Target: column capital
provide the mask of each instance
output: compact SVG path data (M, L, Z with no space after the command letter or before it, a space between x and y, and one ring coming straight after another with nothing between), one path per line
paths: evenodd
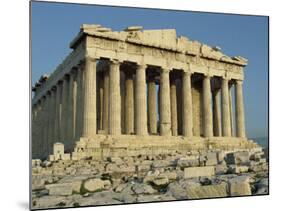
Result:
M69 74L65 74L62 78L63 81L67 81L69 78Z
M230 81L232 79L230 77L226 76L222 76L221 79L226 81Z
M86 55L85 58L85 60L89 60L93 62L97 62L96 61L98 58L88 55Z
M46 96L50 97L48 96L50 96L52 92L51 93L52 90L51 89L46 92Z
M209 73L204 73L204 77L208 79L211 79L209 78L213 77L213 75Z
M236 79L235 82L236 84L241 85L243 84L243 80Z
M51 87L51 91L54 91L52 92L56 91L57 87L56 85L55 85Z
M161 67L161 73L169 73L170 72L170 68L166 67Z
M110 63L116 65L120 65L120 63L124 62L118 59L110 59Z
M190 66L190 64L187 64L186 67L185 67L182 69L184 73L190 75L194 74L194 70L193 72Z
M137 64L137 68L140 69L145 69L149 66L147 64L141 63L142 64Z

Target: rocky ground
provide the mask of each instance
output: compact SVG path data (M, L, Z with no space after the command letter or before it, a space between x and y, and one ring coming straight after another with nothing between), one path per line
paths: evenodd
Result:
M72 160L62 161L63 160L53 162L36 160L32 160L32 208L37 209L61 207L73 207L95 205L116 204L189 199L254 195L268 194L268 163L262 150L233 152L228 153L211 151L207 152L195 152L184 154L177 153L171 154L148 156L124 157L125 158L113 157L98 161L90 159L76 161Z

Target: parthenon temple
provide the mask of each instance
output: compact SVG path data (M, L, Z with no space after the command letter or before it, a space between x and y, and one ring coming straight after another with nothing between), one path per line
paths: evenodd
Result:
M44 74L33 87L34 95L32 101L32 157L37 158L43 158L52 153L52 147L54 143L59 142L64 143L66 152L71 152L74 159L90 156L100 157L110 155L126 155L203 149L207 148L222 149L245 148L253 147L254 143L246 138L243 93L244 68L248 61L241 56L230 57L222 53L220 47L211 47L183 36L177 37L176 29L145 30L139 26L132 26L120 31L114 31L99 25L91 25L83 24L78 35L69 43L72 51L50 76Z

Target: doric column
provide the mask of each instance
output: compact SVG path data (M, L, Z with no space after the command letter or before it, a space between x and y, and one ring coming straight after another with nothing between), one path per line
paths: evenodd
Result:
M134 132L134 87L132 74L128 72L126 75L125 84L125 133L128 134L133 134Z
M80 65L77 69L76 74L77 92L76 101L76 118L75 116L76 121L75 125L76 129L75 128L76 140L78 140L82 135L82 126L83 124L82 119L83 109L82 105L83 95L83 76L84 72L81 66Z
M77 113L77 97L78 99L77 93L78 89L77 82L77 70L73 72L73 78L74 76L73 85L73 106L72 121L73 137L74 141L76 141L76 137L77 137L76 133L77 133L76 129L76 125L77 121L76 120L77 116L76 111Z
M42 158L42 149L44 138L44 97L42 97L39 101L39 106L38 123L38 131L37 148L36 146L37 152L37 156L40 158Z
M60 135L61 119L61 106L62 90L62 85L60 81L56 86L56 100L55 113L54 130L54 136L55 142L59 142L60 140Z
M97 130L103 130L103 108L104 96L103 79L103 73L99 72L99 74L97 76L97 107L98 121Z
M148 85L148 114L149 132L151 134L157 134L157 93L155 80L153 78L149 78Z
M184 72L183 74L182 93L182 98L183 104L182 108L183 112L182 118L183 130L183 136L190 137L194 136L193 135L193 117L192 98L191 79L191 73L189 72Z
M85 60L85 70L84 68L85 74L84 85L83 104L83 120L82 137L91 137L96 134L96 59L88 57L86 57Z
M48 153L49 155L52 151L52 146L54 142L54 124L55 116L54 118L55 112L55 90L53 89L51 89L49 95L49 99L50 101L48 107L49 107L48 110Z
M172 80L170 86L170 95L171 111L171 129L173 137L178 135L178 129L177 108L177 93L175 80Z
M68 90L69 88L68 95L68 111L67 109L68 115L67 128L68 140L72 142L74 138L74 130L75 132L74 123L74 102L76 99L74 97L74 75L72 71L69 76L69 85Z
M160 135L164 136L168 136L171 135L171 119L170 100L170 88L169 73L169 69L163 69L161 70L160 79Z
M44 158L45 157L47 156L48 148L48 108L49 98L47 93L46 96L43 97L43 107L42 111L43 117L43 132L42 141L43 141L41 149L42 150L41 156L42 154Z
M240 80L236 80L235 89L236 112L236 124L237 136L242 138L246 137L245 126L244 108L243 96L243 92L242 81Z
M120 88L121 104L121 112L120 110L121 114L121 134L125 134L126 131L124 130L126 129L125 126L125 74L122 67L121 69L120 67ZM122 72L121 70L122 68Z
M213 112L214 130L214 136L220 136L222 135L221 126L221 107L220 98L220 94L219 90L213 92Z
M46 155L48 155L51 149L50 148L51 138L52 124L51 119L52 121L52 95L51 91L48 91L46 97L46 104L47 102L46 109L46 136L47 134L46 143Z
M109 124L108 126L109 114L109 74L108 70L104 70L103 88L104 92L103 103L103 129L105 132L105 134L108 134Z
M136 134L139 135L146 135L147 133L147 107L146 88L146 65L140 65L137 67L136 74L136 121Z
M113 135L117 135L121 134L121 104L120 83L120 66L119 62L114 60L115 61L112 61L110 65L109 78L109 89L110 87L109 94L109 133Z
M233 84L229 83L229 104L230 120L231 136L234 136L234 132L233 119L233 109L232 100L232 96L231 87L232 85Z
M62 100L61 117L61 129L60 136L61 140L60 141L65 144L66 142L67 144L67 126L68 116L67 118L68 112L67 113L68 105L68 76L64 76L63 80L62 89Z
M38 158L38 151L37 153L38 147L38 130L39 130L38 126L39 108L39 101L37 101L36 104L33 105L32 110L32 143L31 141L32 147L32 158Z
M207 137L212 137L213 135L213 130L212 111L212 106L211 91L210 76L208 75L206 76L204 76L203 83L203 106L204 124L204 136Z
M53 144L56 142L55 129L56 113L56 108L57 92L56 87L53 87L52 90L52 94L53 98L51 99L53 99L52 104L52 133L51 131L52 137L52 145L51 145L53 148Z
M177 79L176 78L176 82L177 102L177 110L178 132L179 135L183 135L183 84L182 86L183 79L181 78Z
M228 83L228 79L224 78L222 80L222 135L227 137L231 136L231 130L230 113L229 96L229 90Z

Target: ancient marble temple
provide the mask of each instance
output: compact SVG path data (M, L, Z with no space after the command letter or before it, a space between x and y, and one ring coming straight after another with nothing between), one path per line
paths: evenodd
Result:
M57 142L64 143L66 151L72 152L72 159L77 159L89 156L99 157L111 155L119 156L205 149L219 149L250 148L255 144L246 138L243 96L243 86L244 74L243 69L248 61L240 56L230 57L222 53L220 47L211 47L183 36L177 37L175 29L145 30L138 26L131 26L122 31L116 31L97 25L89 25L83 24L78 34L69 45L72 51L50 76L43 75L33 88L34 94L32 102L32 153L34 158L45 158L52 152L52 145Z

